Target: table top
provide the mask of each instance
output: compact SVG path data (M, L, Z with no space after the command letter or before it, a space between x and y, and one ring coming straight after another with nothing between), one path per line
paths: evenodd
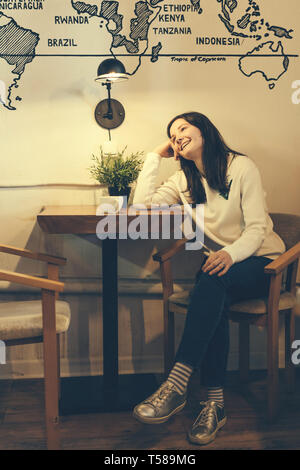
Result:
M100 213L97 205L71 205L69 206L51 206L43 207L36 219L44 232L54 234L95 234L98 222L105 218L111 217L116 218L116 231L119 232L119 225L121 218L126 219L127 226L139 215L143 215L148 218L150 227L150 220L157 214L159 231L161 234L163 217L170 217L170 223L173 224L173 218L169 208L164 209L160 208L154 211L149 208L145 209L134 209L129 206L127 209L122 209L115 213L111 214L104 213ZM177 209L178 213L182 214L181 209Z

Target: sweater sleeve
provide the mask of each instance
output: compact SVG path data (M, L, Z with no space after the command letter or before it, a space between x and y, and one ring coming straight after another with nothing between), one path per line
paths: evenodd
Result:
M222 249L229 253L234 263L239 262L253 255L260 247L264 240L267 226L267 215L264 192L259 172L255 164L250 159L246 159L247 164L243 168L241 174L241 201L242 217L241 224L242 232L240 237L234 242Z
M155 153L148 153L142 169L138 178L133 200L133 204L165 204L170 205L180 203L180 194L176 182L176 176L174 175L167 180L167 181L156 189L156 182L162 157Z

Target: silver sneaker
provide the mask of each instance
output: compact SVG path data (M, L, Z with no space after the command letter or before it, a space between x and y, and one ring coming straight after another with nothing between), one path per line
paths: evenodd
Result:
M212 400L204 402L200 402L201 410L188 435L190 442L195 444L202 445L207 444L215 439L218 430L224 426L227 420L224 408L222 405Z
M134 408L133 414L135 418L144 423L157 424L166 422L171 416L183 409L186 403L186 393L182 395L177 392L174 385L171 382L165 381L156 392Z

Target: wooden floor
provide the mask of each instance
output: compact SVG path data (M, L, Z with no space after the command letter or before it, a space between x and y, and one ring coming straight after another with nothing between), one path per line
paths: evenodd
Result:
M129 412L76 415L61 417L60 424L62 448L67 450L71 449L116 450L135 450L139 449L156 450L177 450L248 449L252 450L267 449L300 449L300 375L297 376L295 393L289 396L281 385L281 410L277 422L271 425L267 423L265 416L265 385L264 372L253 373L254 382L246 389L242 389L238 381L236 373L229 373L228 382L225 392L226 407L228 420L224 428L219 432L215 441L208 445L201 447L189 444L186 438L187 432L197 414L197 403L204 398L197 375L192 378L189 390L189 401L184 410L165 424L157 425L148 425L137 422ZM14 381L0 381L0 450L45 449L45 434L43 408L43 380L16 380Z

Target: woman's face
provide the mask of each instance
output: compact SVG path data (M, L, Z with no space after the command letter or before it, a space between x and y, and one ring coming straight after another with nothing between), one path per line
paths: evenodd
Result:
M174 151L181 156L186 159L191 160L196 160L202 157L202 152L204 143L202 135L200 130L195 126L189 123L183 118L178 118L172 124L170 130L170 138L172 145Z

